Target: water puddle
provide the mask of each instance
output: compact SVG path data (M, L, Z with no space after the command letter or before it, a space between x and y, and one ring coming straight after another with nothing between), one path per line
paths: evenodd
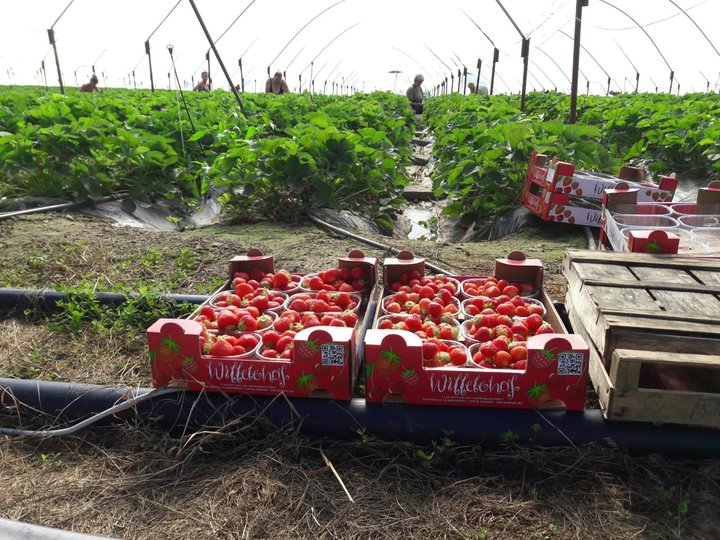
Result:
M412 227L408 235L408 239L436 239L436 232L430 229L427 225L433 223L436 217L435 211L431 208L427 208L423 206L407 206L403 212L403 217L409 221Z

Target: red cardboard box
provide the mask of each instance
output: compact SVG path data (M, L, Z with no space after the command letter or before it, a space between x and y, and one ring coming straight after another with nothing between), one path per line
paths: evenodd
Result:
M261 345L241 356L215 356L203 353L201 343L209 331L199 322L192 320L200 314L204 304L186 319L160 319L146 331L150 353L153 384L157 387L176 381L190 389L266 395L282 394L299 397L321 397L342 400L350 399L360 369L362 348L358 346L362 341L369 313L362 314L354 328L327 326L318 326L301 330L293 340L294 357L290 359L262 358L258 352ZM274 270L273 257L264 255L260 250L253 248L246 255L233 257L229 264L229 281L209 298L221 291L232 289L232 280L236 272L249 272L256 268L271 274ZM376 258L367 258L360 250L352 250L347 257L338 257L338 268L362 266L367 279L370 299L380 298L381 289L373 285L377 282L378 262Z
M319 397L343 400L350 399L359 364L354 336L355 330L351 328L315 327L300 331L295 338L295 358L288 360L275 359L269 360L260 359L251 354L247 357L221 357L202 354L200 343L203 325L195 321L183 319L160 319L148 329L147 333L154 387L161 387L173 381L183 381L187 389L266 395L284 394L293 397Z
M367 402L371 403L395 401L417 404L519 408L529 409L562 404L569 410L582 410L589 358L589 350L583 339L576 335L548 334L531 337L528 342L529 362L526 370L462 368L455 367L439 368L424 368L422 362L422 340L410 331L372 330L366 332L365 345Z
M628 248L630 252L635 252L657 254L677 254L680 241L679 236L673 233L660 230L655 231L639 230L631 230L629 233L629 239Z

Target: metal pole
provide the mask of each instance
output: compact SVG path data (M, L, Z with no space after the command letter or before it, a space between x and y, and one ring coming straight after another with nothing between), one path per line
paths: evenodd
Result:
M48 91L47 78L45 64L43 59L41 62L41 68L43 75L44 87L46 92Z
M311 61L310 66L310 82L308 90L312 95L312 86L313 76L314 62Z
M213 42L202 18L195 4L194 0L189 0L192 7L207 39L214 53L232 91L241 110L242 110L242 102L229 74Z
M61 94L64 94L64 88L58 54L56 45L55 41L54 30L51 28L47 30L50 43L53 48L56 65L58 76L59 85Z
M530 41L529 38L523 38L521 51L521 55L523 58L523 75L522 82L521 105L520 109L523 113L525 109L526 99L526 88L528 71L529 51L529 45Z
M245 91L244 84L244 77L243 70L242 59L241 57L238 61L240 70L241 78L241 90L244 94Z
M493 94L496 69L496 64L499 60L499 49L495 48L494 47L493 58L492 70L491 77L491 81L489 93L491 95Z
M212 79L210 73L210 57L209 50L207 50L206 53L207 68L208 80L208 87L211 91L212 89Z
M150 46L149 39L145 41L145 51L148 57L149 68L151 88L151 92L155 90L154 81L153 71L151 57Z
M570 112L568 121L569 125L577 122L577 99L579 75L579 66L582 18L582 8L588 6L588 0L576 0L575 31L574 39L573 58L572 72L571 91Z
M454 89L454 75L455 74L451 73L450 78L451 81L450 86L450 93L452 93Z
M481 69L482 64L482 60L478 57L477 66L476 89L475 93L479 93L479 85Z
M672 93L672 90L674 78L674 72L672 69L670 72L670 84L669 93Z
M639 85L639 80L640 76L639 72L636 71L636 80L635 93L639 92L638 91Z
M609 95L610 90L611 78L612 77L608 76L607 83L607 88L606 95Z

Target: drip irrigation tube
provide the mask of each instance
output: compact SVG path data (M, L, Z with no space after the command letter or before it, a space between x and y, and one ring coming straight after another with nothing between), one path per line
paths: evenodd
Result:
M69 209L85 205L106 202L117 199L120 195L111 195L93 200L91 200L76 202L70 202L36 208L0 213L0 220L1 220L24 215Z
M168 390L156 396L136 402L132 413L157 422L164 428L176 431L192 428L220 427L243 415L262 415L278 426L295 425L305 436L350 439L358 437L358 432L388 440L404 440L424 443L440 439L451 432L453 440L462 443L482 444L489 447L500 445L501 434L511 431L518 435L517 443L551 447L591 444L618 446L637 454L660 453L688 458L715 456L720 452L720 440L717 430L645 423L606 422L599 410L587 410L582 412L540 411L489 408L443 407L401 404L367 404L364 399L353 399L346 402L321 399L284 398ZM113 387L28 380L0 379L0 396L3 406L16 413L41 411L50 416L73 420L106 410L130 396L148 395L153 389L143 388ZM130 415L129 411L101 419L106 423Z
M56 309L58 302L67 300L67 294L51 290L42 290L7 288L0 288L0 308L6 307L8 308L41 306L47 309ZM95 296L101 304L118 305L141 295L134 293L129 294L105 292L95 292ZM200 304L207 300L208 296L195 295L167 294L159 297L163 301L182 303Z
M329 223L311 214L308 214L308 218L313 222L320 226L337 233L359 241L382 250L395 254L399 254L401 250L375 241L353 233ZM452 275L454 273L430 263L425 262L425 267L442 274L448 274Z

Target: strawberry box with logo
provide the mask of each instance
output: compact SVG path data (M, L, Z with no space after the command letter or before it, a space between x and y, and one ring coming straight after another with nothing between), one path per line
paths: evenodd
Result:
M639 202L639 189L622 186L606 191L599 238L601 245L616 251L622 251L705 256L718 251L720 236L720 182L714 181L704 188L698 188L696 202L673 203L669 202Z
M400 330L396 331L371 329L367 331L365 338L366 382L367 401L371 403L396 401L415 404L517 408L534 408L563 405L569 410L583 410L589 353L586 344L579 336L559 333L533 336L527 341L528 355L527 365L524 370L508 369L483 369L476 367L448 367L432 368L423 366L423 341L415 333Z
M620 187L638 189L638 200L645 202L662 201L672 201L677 186L677 180L674 173L668 176L661 176L658 184L643 181L645 172L635 167L622 167L620 178L600 173L576 171L572 164L551 160L546 156L533 151L521 197L524 206L544 220L562 222L578 225L599 226L602 213L601 201L605 190ZM628 178L640 179L642 182L631 182Z
M365 337L365 367L367 402L399 401L409 403L469 406L487 406L525 408L556 405L561 401L568 409L582 409L587 373L587 352L583 341L576 336L569 336L559 316L542 288L543 267L538 259L526 259L522 252L513 252L506 258L496 260L495 277L455 277L461 284L461 294L469 299L487 294L501 300L504 292L519 297L520 292L533 293L542 305L546 320L537 314L524 325L506 315L508 322L494 327L505 348L505 353L498 353L498 358L505 354L509 360L501 368L499 362L490 369L480 368L469 352L463 362L460 348L440 352L441 340L428 334L428 328L409 323L423 315L394 315L400 320L391 327L377 323L377 329L368 330ZM385 285L392 291L405 274L424 275L424 260L413 256L410 252L403 252L395 259L385 259ZM537 333L526 341L511 342L511 325L516 332ZM457 339L464 340L466 346L479 341L469 339L463 334ZM508 351L511 344L518 346L511 356ZM498 311L514 305L510 301ZM385 315L377 321L393 317ZM473 318L462 324L471 324Z
M362 338L368 323L363 308L337 313L300 313L293 311L264 312L257 320L269 317L273 325L262 328L252 326L247 313L253 314L253 306L217 308L208 301L186 319L160 319L147 330L154 387L161 387L173 381L185 385L188 389L266 395L282 394L298 397L319 397L343 400L350 399L362 359ZM247 255L232 258L229 265L229 280L219 291L245 292L246 283L252 286L274 276L274 259L253 248ZM377 279L378 259L365 257L360 250L353 250L345 257L338 257L338 268L361 268L365 283L374 285ZM355 297L360 301L359 295L325 289L318 294ZM271 355L269 351L281 340L284 353ZM370 301L380 297L379 286L370 289ZM252 292L246 292L246 296L235 295L234 303L254 297ZM272 286L267 281L260 289Z

